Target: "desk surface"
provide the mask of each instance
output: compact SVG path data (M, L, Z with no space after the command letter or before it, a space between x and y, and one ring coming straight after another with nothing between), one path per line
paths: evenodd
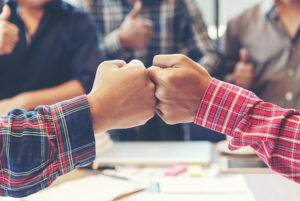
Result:
M243 174L244 177L248 185L256 200L257 201L285 201L283 200L292 201L300 201L300 185L285 178L277 174L271 173L265 173L263 174ZM55 182L50 188L54 188L63 183L74 180L81 179L85 177L93 177L94 175L86 172L82 170L76 170L72 172L59 178ZM143 197L143 193L136 195L138 196L137 200L141 200ZM213 162L217 162L219 157L215 156ZM26 198L21 201L27 201ZM128 200L132 199L124 199L124 201Z
M283 200L290 201L299 201L300 199L300 184L298 184L287 179L282 177L282 176L275 174L247 174L245 175L244 175L249 187L253 193L256 199L256 201L285 201Z
M256 200L257 201L285 201L283 200L292 201L299 201L300 195L300 184L295 183L286 179L279 175L275 174L244 174L246 181ZM84 177L93 176L93 175L85 172L81 170L76 170L64 176L59 178L54 184L52 188L65 182L68 181L79 179Z

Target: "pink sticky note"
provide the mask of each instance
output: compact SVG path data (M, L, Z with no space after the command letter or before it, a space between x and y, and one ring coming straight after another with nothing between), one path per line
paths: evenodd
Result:
M165 172L165 175L168 176L176 176L186 171L187 169L187 165L183 164L177 164L173 166L170 169Z

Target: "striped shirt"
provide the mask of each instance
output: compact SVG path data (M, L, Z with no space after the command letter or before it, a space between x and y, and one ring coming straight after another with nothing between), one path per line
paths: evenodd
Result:
M200 105L198 113L195 120L196 124L225 134L231 137L229 148L235 150L245 146L251 146L270 168L288 178L296 182L300 183L300 112L290 109L283 109L273 104L264 102L251 92L235 86L213 79Z
M143 9L139 17L151 20L154 26L153 35L147 47L142 50L122 49L116 30L119 28L127 14L131 11L133 7L128 0L67 0L67 1L85 9L92 17L95 22L98 32L100 44L100 49L104 60L117 59L121 59L128 62L133 59L138 59L144 62L145 66L149 67L152 66L153 56L161 54L166 54L181 53L187 55L195 61L203 65L210 72L215 72L221 62L216 48L208 36L200 10L194 0L143 0Z
M95 143L91 116L86 96L82 96L53 106L45 106L36 108L35 111L27 112L23 110L14 110L6 117L0 117L0 196L23 197L34 193L49 186L58 176L65 174L74 169L90 163L94 160L95 154Z

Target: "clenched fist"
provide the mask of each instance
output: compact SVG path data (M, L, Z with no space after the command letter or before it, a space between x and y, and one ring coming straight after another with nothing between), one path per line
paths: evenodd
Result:
M127 15L124 21L118 31L119 35L120 42L122 46L122 47L136 50L139 49L145 49L148 44L152 36L153 29L153 25L151 21L149 20L140 18L139 15L142 9L142 4L141 0L135 0L134 6L132 11Z
M3 10L0 16L0 56L5 55L11 54L13 51L19 39L19 30L17 26L9 22L8 20L11 14L11 10L9 6L7 5L6 4L3 8Z
M96 132L109 130L112 129L120 129L133 127L145 124L150 119L154 116L155 110L156 100L154 96L155 90L155 85L149 80L148 72L142 62L134 60L127 64L123 61L116 60L118 61L108 61L104 62L99 66L92 91L88 96L88 101L89 101L94 124L94 128Z
M156 83L156 97L159 101L157 107L157 113L166 123L171 124L184 123L193 122L197 112L199 105L204 94L212 79L206 70L196 63L184 55L161 55L154 58L153 65L149 70L149 74L153 82Z

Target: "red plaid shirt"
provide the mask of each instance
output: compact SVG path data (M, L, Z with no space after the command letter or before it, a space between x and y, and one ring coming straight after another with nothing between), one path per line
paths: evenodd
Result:
M283 109L273 104L264 102L253 94L253 93L239 87L213 79L200 105L198 113L195 120L196 124L225 134L232 137L229 144L229 149L234 150L246 146L251 146L270 168L288 178L300 183L300 112L290 109Z

